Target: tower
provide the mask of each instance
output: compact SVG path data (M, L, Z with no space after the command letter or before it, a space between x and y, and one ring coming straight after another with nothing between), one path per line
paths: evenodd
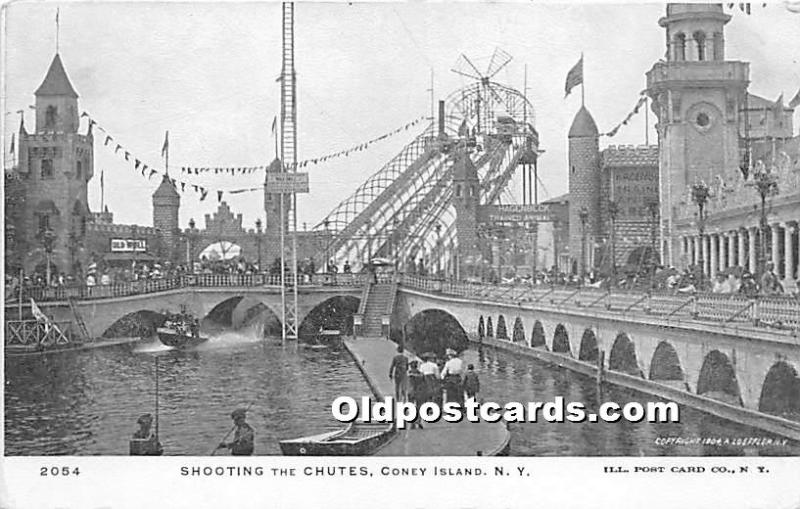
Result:
M669 265L678 264L679 242L674 225L679 207L694 206L686 201L687 189L696 182L702 181L709 185L716 177L728 178L738 173L741 159L739 129L741 112L745 104L748 83L749 65L743 62L725 60L724 27L731 17L723 12L722 4L668 4L665 16L658 21L666 32L666 60L658 61L647 74L647 92L652 99L652 108L658 119L656 127L659 139L659 173L661 232L661 258Z
M266 216L265 229L266 249L264 259L265 259L264 266L268 266L277 258L281 257L280 247L281 225L281 216L283 219L283 230L287 229L289 209L284 202L284 212L283 217L281 214L281 195L267 192L265 188L264 201L264 208ZM275 174L284 172L280 159L275 158L266 169L266 172Z
M597 126L592 116L583 105L576 115L568 133L569 191L569 245L570 255L575 264L575 270L579 273L586 272L592 265L594 240L599 232L599 200L601 184L600 157Z
M160 231L162 242L164 252L162 254L166 259L174 261L178 259L179 255L178 245L179 241L179 219L180 197L172 181L166 173L162 179L161 183L152 196L153 212L153 225Z
M36 120L34 133L29 134L22 123L19 127L19 158L18 171L23 180L24 206L16 229L19 254L27 273L36 270L45 273L49 257L51 274L59 272L81 274L87 258L84 242L89 211L87 200L88 181L93 177L93 138L90 127L85 135L79 134L78 96L67 75L59 54L56 54L43 81L35 93Z
M466 275L465 267L468 255L476 256L479 251L477 247L477 235L478 215L480 203L480 182L477 171L470 157L466 146L459 144L455 150L456 161L453 176L453 203L456 214L455 222L458 260L459 274Z

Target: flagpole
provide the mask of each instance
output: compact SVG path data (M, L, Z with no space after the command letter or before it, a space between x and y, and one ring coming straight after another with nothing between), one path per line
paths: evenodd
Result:
M104 210L104 170L101 170L100 184L101 190L101 203L100 212L102 213Z
M649 121L648 102L648 98L649 97L645 96L645 104L644 102L645 110L645 145L649 145Z
M60 23L59 18L60 12L60 8L57 8L56 23L56 53L59 53L60 27Z
M584 64L584 56L582 51L581 56L581 95L582 107L586 106L585 105L584 86L585 79Z

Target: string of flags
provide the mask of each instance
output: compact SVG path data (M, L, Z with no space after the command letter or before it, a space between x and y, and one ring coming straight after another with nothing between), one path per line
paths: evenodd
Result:
M358 152L365 150L375 143L387 139L411 128L418 124L428 117L422 116L414 120L385 134L353 146L347 149L321 156L300 161L293 165L293 169L300 168L304 168L310 165L315 165L326 162L332 159L343 157L348 157L351 153ZM198 175L204 173L238 175L248 174L264 170L268 167L264 165L260 166L234 167L181 167L181 172L187 174L193 174Z
M104 134L98 139L102 140L103 146L113 148L114 154L123 157L125 161L133 162L133 169L140 172L142 176L149 180L158 175L168 178L174 188L182 193L191 190L199 195L200 201L204 201L210 192L214 191L217 197L218 202L222 201L224 193L235 194L262 190L262 187L245 188L226 191L222 190L212 190L200 185L178 180L169 176L167 172L162 172L147 164L139 158L136 157L122 145L116 141L112 135L92 118L87 112L83 112L80 116L88 118L89 126L87 135L91 135L95 127ZM165 140L165 148L167 143Z
M634 116L639 113L642 106L646 103L647 97L643 92L633 109L625 118L625 119L608 132L600 134L600 136L606 136L611 137L615 136L620 128L628 124L632 118Z

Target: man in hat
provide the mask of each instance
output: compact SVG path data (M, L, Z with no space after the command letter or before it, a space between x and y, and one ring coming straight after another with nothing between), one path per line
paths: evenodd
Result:
M164 450L153 433L151 428L153 419L152 415L148 413L140 416L137 421L139 428L133 435L133 439L130 444L130 455L161 455Z
M448 348L446 352L448 359L443 368L441 373L441 377L444 383L447 401L463 404L464 397L462 382L462 377L464 370L463 362L458 356L455 350Z
M424 360L419 369L424 378L425 384L425 392L423 402L431 401L441 405L441 388L439 378L439 368L435 361L436 357L432 352L427 352L422 355Z
M254 431L252 427L245 422L246 414L246 410L241 408L231 412L231 417L234 421L235 431L233 441L227 443L223 442L217 448L229 448L231 451L231 455L238 456L249 456L253 454L254 446Z

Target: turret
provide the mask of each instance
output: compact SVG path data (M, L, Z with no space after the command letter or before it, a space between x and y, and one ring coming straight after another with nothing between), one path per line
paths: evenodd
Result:
M161 183L152 196L153 212L153 223L154 227L160 230L164 248L163 256L170 260L176 259L178 254L179 217L180 201L180 196L176 190L174 185L169 176L165 174L162 179Z
M587 108L583 105L576 115L570 128L568 136L569 150L569 208L570 254L572 259L577 262L575 269L579 272L587 270L592 267L594 238L598 235L599 221L599 197L601 185L600 155L598 139L599 133L595 122ZM580 211L584 211L583 218Z
M56 54L42 83L36 91L36 132L77 133L79 124L78 101L78 96L68 77L61 61L60 55Z
M474 255L478 252L477 245L477 236L478 214L480 203L480 182L476 168L471 159L468 150L463 144L459 144L454 153L456 159L453 176L453 203L456 214L455 222L458 258L457 263L461 265L460 274L467 274L463 269L467 256Z

